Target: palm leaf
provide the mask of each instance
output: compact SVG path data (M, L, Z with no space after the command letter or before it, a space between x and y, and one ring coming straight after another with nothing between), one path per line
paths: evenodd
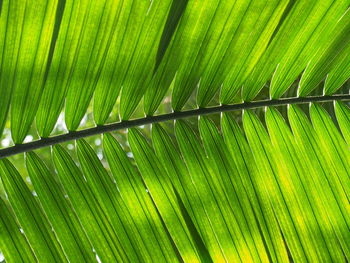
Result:
M31 152L26 155L28 171L30 175L31 181L35 186L36 194L38 195L41 204L45 211L47 216L50 221L60 243L68 258L73 261L92 261L95 257L92 251L92 247L83 230L78 219L65 198L63 192L59 191L61 188L46 166L43 163L35 153Z
M15 217L3 199L1 197L0 201L1 209L1 219L0 223L1 235L1 240L0 238L2 252L3 252L8 262L36 262L35 257L27 241L24 236L19 230L19 226L16 222Z
M101 259L109 253L117 253L115 260L123 259L123 251L128 251L127 239L134 245L123 260L131 260L134 253L139 261L151 261L150 251L161 254L168 261L177 260L176 252L171 256L171 250L176 249L183 260L219 261L224 260L251 261L288 260L287 247L293 259L302 261L327 259L331 261L342 261L349 257L349 206L346 196L347 187L331 174L332 168L310 153L310 147L320 151L321 145L303 147L298 127L306 129L307 142L315 142L320 139L317 132L298 107L289 108L291 126L296 127L295 136L278 111L272 108L266 112L266 122L269 134L255 114L248 111L244 113L244 127L247 138L243 137L240 128L228 114L223 119L224 135L209 118L201 118L199 124L202 142L186 122L180 121L176 123L176 136L180 151L161 126L155 125L153 133L155 152L138 130L129 130L129 140L137 165L137 170L126 157L116 140L107 133L104 138L109 163L116 181L114 182L88 144L84 141L78 141L78 154L82 171L77 168L69 155L60 147L55 148L55 161L63 188L67 193L74 207L66 206L67 213L76 212L93 246ZM39 194L46 189L35 184L37 175L47 171L36 155L28 153L28 167L33 183ZM39 198L43 208L57 233L57 239L61 242L60 236L63 232L57 224L58 218L48 216L56 211L54 206L45 204L50 198ZM2 176L8 195L16 181L8 181L9 174L17 174L8 161L2 161ZM102 230L100 237L115 240L116 250L105 248L101 251L96 243L98 228ZM75 203L84 188L86 206L94 206L94 212L84 209L83 203ZM245 174L236 172L240 166L247 155L251 157ZM152 249L145 242L145 235L154 236ZM78 254L69 257L64 245L74 245L70 243L62 243L66 256L73 261ZM79 177L84 181L65 184L66 180ZM91 230L92 216L100 223ZM169 245L158 244L162 237ZM316 108L322 113L322 107L313 105L311 109ZM225 144L223 135L227 140L237 143ZM13 205L20 201L18 197L14 197ZM339 137L340 143L346 144L343 138ZM237 151L230 151L231 146L236 147ZM143 176L137 178L136 170ZM340 191L332 192L337 186ZM330 118L325 112L323 118ZM319 161L319 167L312 164ZM123 243L117 242L123 236ZM74 229L80 229L79 223ZM123 191L129 194L124 197ZM52 189L62 189L57 186Z
M40 207L39 203L35 199L31 192L14 167L8 160L2 160L0 164L2 182L3 182L5 189L12 207L17 215L18 220L20 221L20 225L32 247L38 260L48 261L49 260L66 261L65 257L59 243L51 230L50 224Z
M7 141L11 138L14 146L0 150L0 248L7 262L63 261L80 262L344 262L350 261L350 110L347 102L350 98L348 80L350 76L350 1L268 0L207 1L189 0L173 1L93 0L2 0L0 4L0 133ZM85 137L102 134L103 149L93 147ZM67 151L62 143L76 139L75 152ZM53 146L50 154L31 152L45 146ZM25 153L25 170L17 160L17 153ZM56 124L67 127L68 132L57 135ZM85 116L97 126L90 128L84 125ZM36 137L40 139L24 144L27 135ZM220 112L220 116L203 116ZM309 108L295 105L308 104Z

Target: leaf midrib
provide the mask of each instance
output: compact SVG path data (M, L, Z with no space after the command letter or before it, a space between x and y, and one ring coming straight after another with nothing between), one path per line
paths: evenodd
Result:
M262 100L250 102L245 102L236 104L213 106L215 107L201 108L184 111L179 111L153 116L148 116L141 118L102 125L77 131L70 131L67 133L51 137L40 139L29 143L19 144L6 148L0 150L0 159L18 154L65 142L70 141L114 131L150 124L174 120L205 115L224 112L250 109L274 106L280 106L292 104L305 104L313 102L349 101L350 101L350 94L340 94L342 95L320 96L299 97L283 98L275 100Z

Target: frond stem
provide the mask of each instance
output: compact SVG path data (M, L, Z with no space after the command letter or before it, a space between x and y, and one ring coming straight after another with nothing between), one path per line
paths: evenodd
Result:
M346 101L350 101L350 94L341 94L343 95L321 96L299 97L287 98L283 98L275 100L265 100L250 102L246 102L229 105L223 105L205 108L199 108L187 111L175 112L154 116L148 116L141 118L103 125L77 131L71 131L65 134L55 136L47 138L42 138L36 141L17 145L0 150L0 159L8 157L17 154L22 153L57 144L73 140L75 140L91 136L124 129L155 123L192 117L217 113L232 111L251 109L270 106L281 106L291 104L304 104L314 102Z

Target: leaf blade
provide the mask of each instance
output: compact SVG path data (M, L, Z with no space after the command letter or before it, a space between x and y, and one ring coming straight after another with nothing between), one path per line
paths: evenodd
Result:
M2 181L11 204L30 244L33 249L38 260L58 262L65 262L67 261L62 250L53 233L51 227L39 205L17 171L9 161L5 159L0 161L0 172Z
M83 230L79 222L71 208L68 204L64 197L63 192L59 191L60 187L54 179L45 165L35 153L31 152L26 154L26 164L30 177L45 213L50 221L58 239L60 242L65 253L69 261L89 261L91 262L95 260L95 256L92 251L92 247Z
M175 253L168 235L165 230L158 212L145 188L140 176L137 173L127 157L124 151L116 140L109 134L104 134L104 148L113 176L116 181L121 194L126 204L129 208L135 214L134 218L142 237L147 240L146 246L152 251L151 256L154 260L163 260L169 262L176 261L176 255ZM146 218L146 222L142 221Z
M124 260L126 257L121 249L113 230L106 216L101 210L91 191L87 186L82 174L67 152L60 146L55 146L53 150L53 158L58 174L60 181L65 189L80 220L92 244L101 260L107 261Z
M186 260L191 260L195 262L199 261L199 255L194 243L186 227L185 223L178 206L176 203L176 198L170 183L163 169L158 162L150 160L156 160L155 155L146 141L138 131L130 128L128 136L130 143L132 149L137 163L146 185L149 190L156 205L174 242L179 250L181 256Z
M1 231L0 245L5 258L9 262L36 262L36 258L23 234L21 234L19 226L17 224L14 216L11 212L8 206L2 198L0 198L0 233Z

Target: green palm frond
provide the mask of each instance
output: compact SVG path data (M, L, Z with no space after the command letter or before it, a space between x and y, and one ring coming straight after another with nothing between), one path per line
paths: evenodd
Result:
M69 131L77 130L94 94L94 117L96 124L103 125L107 120L119 95L120 101L119 113L123 121L129 119L143 96L145 113L153 116L173 82L172 107L177 111L181 110L198 85L197 104L205 108L220 88L220 103L230 104L239 100L252 101L268 80L272 78L270 86L270 96L275 99L280 98L306 68L300 83L299 95L306 96L327 76L325 94L332 95L349 77L349 46L350 24L349 1L251 1L247 0L233 1L211 1L206 3L199 1L115 1L111 0L97 1L82 0L78 1L18 1L7 0L2 2L1 15L1 98L0 127L2 132L11 105L11 130L14 143L22 143L30 128L35 117L40 137L48 137L52 131L65 102L65 121Z
M349 152L341 154L341 149L349 151L349 147L322 107L314 104L310 110L312 124L298 106L289 107L288 113L291 129L276 108L269 108L265 114L267 130L254 112L245 111L243 115L244 133L231 114L226 113L221 117L221 130L207 117L201 117L199 123L200 139L186 121L177 121L175 125L176 141L171 138L161 125L157 124L152 128L152 147L138 129L129 129L128 138L137 167L132 163L116 139L111 134L105 134L103 140L104 149L110 169L108 173L89 144L82 140L77 141L79 167L61 146L54 146L53 153L57 174L51 173L35 153L27 153L27 166L37 197L33 197L19 175L9 161L3 159L0 164L2 179L9 201L38 260L42 261L63 250L69 261L92 260L92 246L102 261L167 261L178 261L179 257L186 262L200 261L287 262L289 252L294 261L318 261L341 262L350 256L349 207ZM348 107L339 102L335 105L340 127L344 124L343 119L350 116ZM57 239L41 240L37 235L50 236L43 227L51 223ZM4 251L6 257L16 243L7 242ZM22 247L19 253L25 257L33 255ZM12 233L7 231L4 240L9 240ZM333 130L330 137L323 135L328 130ZM333 152L335 144L339 155ZM62 246L57 248L57 240Z
M0 250L7 262L315 262L348 262L350 258L350 126L349 90L350 66L350 0L239 0L235 1L217 0L208 1L190 0L2 0L0 4L0 137L12 138L13 146L0 149ZM87 138L92 135L102 136L103 149L93 147ZM58 134L55 126L63 114L67 133ZM45 155L31 151L51 145L51 152ZM63 142L75 140L74 151L67 151ZM19 169L22 163L14 158L25 152L25 169ZM83 123L86 115L96 127L86 127ZM40 138L30 143L24 141L27 135Z

